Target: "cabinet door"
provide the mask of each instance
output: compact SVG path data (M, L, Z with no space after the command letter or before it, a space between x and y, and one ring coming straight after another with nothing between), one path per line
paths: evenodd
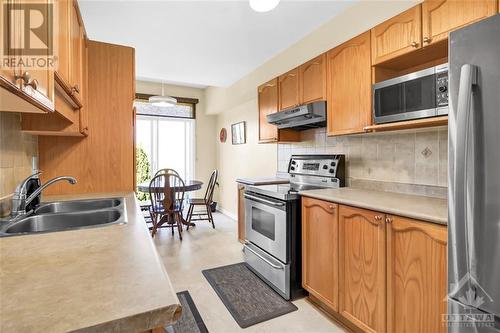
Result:
M58 0L57 3L58 30L57 34L58 46L58 64L56 72L60 79L62 79L68 87L70 83L70 60L71 62L70 53L70 36L69 38L70 30L70 10L72 6L72 0Z
M371 29L372 64L377 64L412 51L422 46L421 39L421 6L418 5L390 19Z
M243 243L245 240L245 211L244 196L245 186L241 184L238 184L238 240Z
M324 54L307 62L299 67L299 80L300 102L302 104L320 100L326 100L326 54Z
M258 96L259 118L259 142L272 142L278 140L278 131L275 125L268 124L266 116L271 113L277 112L278 106L278 79L274 79L258 87Z
M339 205L339 248L340 260L339 275L340 279L339 294L339 313L365 332L385 332L386 326L386 304L385 229L385 215L373 211Z
M37 67L26 67L21 69L21 75L25 79L20 80L22 89L27 95L29 95L44 105L53 110L54 108L54 71L53 67L49 65L49 60L54 54L48 50L50 45L47 45L47 48L42 47L38 54L35 56L37 59ZM43 18L52 22L54 13L51 10L52 3L46 0L38 4L42 5L38 10L43 11ZM48 36L51 36L49 24L46 25L47 30L42 32ZM27 52L26 54L20 52L28 57L33 56ZM41 61L42 57L46 60ZM51 42L49 37L49 43Z
M82 102L82 106L80 109L80 133L87 135L89 130L88 125L88 64L87 42L83 34L83 29L81 29L82 57L82 85L80 94Z
M299 84L298 69L294 69L280 76L279 77L279 111L299 105Z
M82 43L81 39L83 35L78 10L74 1L70 1L70 86L71 92L74 97L81 102L82 74Z
M438 42L447 39L449 32L468 24L478 21L492 15L496 14L497 10L497 5L496 0L482 0L468 1L446 0L425 0L422 4L422 20L423 46Z
M329 51L327 55L327 135L340 135L358 133L364 132L363 128L371 123L371 70L370 47L370 32L368 31Z
M446 296L447 292L447 227L399 217L387 217L387 235L388 239L387 248L387 254L388 332L446 332L446 327L443 323L441 316L447 312Z
M314 296L335 311L338 311L338 206L337 204L309 198L303 196L302 203L302 279L303 287L307 290Z
M5 32L0 33L0 41L5 56L14 56L14 51L10 48L20 48L21 38L21 25L20 27L21 20L19 11L11 12L11 9L19 0L0 0L0 17L2 20L2 29L5 29ZM0 77L4 80L19 87L20 81L16 81L16 77L20 72L18 68L14 68L10 66L6 66L2 63L0 63ZM4 22L4 18L7 20Z

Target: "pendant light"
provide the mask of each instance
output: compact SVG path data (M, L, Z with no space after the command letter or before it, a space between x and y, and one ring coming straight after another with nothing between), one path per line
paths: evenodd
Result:
M267 12L272 10L277 7L278 3L279 5L280 0L249 0L249 4L252 9L257 12Z
M162 92L161 96L151 96L149 99L149 103L150 103L155 106L162 107L172 107L176 105L178 101L174 98L170 96L165 96L164 91L164 85L162 81Z

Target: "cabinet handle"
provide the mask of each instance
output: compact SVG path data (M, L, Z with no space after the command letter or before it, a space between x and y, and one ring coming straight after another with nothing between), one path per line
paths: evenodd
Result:
M417 48L418 44L417 42L413 41L411 44L411 45L413 48Z
M427 37L424 37L423 40L424 43L430 43L431 42L431 38Z
M381 221L382 220L382 216L378 215L376 215L375 218L376 221Z
M35 79L31 80L31 75L27 71L20 75L15 74L15 79L16 81L21 80L24 86L30 86L34 89L36 90L38 86L38 81Z
M386 223L392 223L393 219L389 217L386 217Z
M334 210L335 208L335 206L333 205L329 205L329 209Z
M71 88L72 93L80 93L80 89L78 84L77 84Z

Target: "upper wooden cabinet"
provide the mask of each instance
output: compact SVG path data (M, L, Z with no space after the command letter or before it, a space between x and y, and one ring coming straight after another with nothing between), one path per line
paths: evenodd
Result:
M497 13L498 5L497 0L482 0L468 1L446 0L425 0L422 4L422 33L423 37L422 41L424 46L447 39L449 32L466 25L480 20Z
M278 80L279 86L279 111L299 105L299 81L298 68L296 68L284 74L279 76Z
M278 78L276 78L258 87L258 98L259 120L259 143L286 142L291 142L300 141L300 133L292 130L278 130L276 126L268 123L267 120L267 115L278 111Z
M418 5L386 21L371 29L372 64L377 64L396 57L422 47L421 15L421 6Z
M340 135L358 133L364 132L363 128L371 123L371 70L370 47L370 32L368 31L333 49L327 52L327 135Z
M278 111L278 79L274 79L258 87L258 96L259 118L259 142L277 141L277 130L276 126L269 124L266 117L267 115Z
M387 216L387 310L387 332L393 333L400 332L446 332L446 327L442 321L442 315L447 313L446 297L447 293L447 227L395 216Z
M308 103L320 100L326 100L326 54L322 54L300 66L298 70L299 78L299 102L302 104Z
M386 273L385 260L386 256L385 249L385 218L384 214L368 210L339 205L339 254L340 261L339 274L340 278L339 297L340 305L339 310L340 314L365 332L385 332L386 328Z
M56 4L57 13L58 21L57 19L58 27L57 33L58 47L58 64L57 68L56 73L62 81L68 83L69 86L70 78L71 59L70 54L70 10L72 6L72 2L68 0L59 0Z
M338 312L338 273L338 205L320 200L303 197L302 202L302 279L303 287L313 295L333 310Z
M83 73L82 72L82 39L84 38L83 27L82 23L80 19L79 12L76 1L71 1L70 12L70 54L71 64L69 80L71 92L75 99L81 103L81 94Z

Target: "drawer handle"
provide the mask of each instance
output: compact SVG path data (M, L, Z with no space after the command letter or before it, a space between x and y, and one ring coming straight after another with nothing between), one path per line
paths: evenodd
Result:
M430 43L431 42L431 38L427 37L424 37L423 40L424 43Z
M243 252L246 250L248 250L258 257L258 258L262 260L270 266L276 269L283 270L284 268L283 266L279 266L274 264L259 254L248 246L246 245L251 243L247 241L245 241L245 246L244 244Z
M72 93L80 93L80 89L78 84L77 84L71 88Z
M389 217L386 217L386 223L392 223L393 219Z
M413 41L411 44L411 45L413 48L417 48L418 44L417 42Z
M381 221L382 220L382 216L378 215L376 215L375 218L376 221Z
M336 209L335 208L335 207L336 206L332 205L327 206L332 210Z

